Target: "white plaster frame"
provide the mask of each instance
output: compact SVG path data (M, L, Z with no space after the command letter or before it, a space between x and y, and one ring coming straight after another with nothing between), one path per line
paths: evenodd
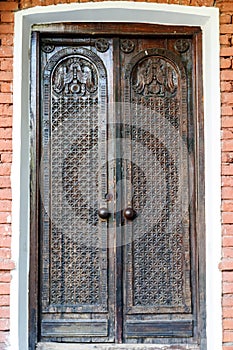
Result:
M221 258L221 224L220 207L221 203L220 154L220 99L219 66L219 14L216 8L187 6L119 1L104 2L45 6L20 11L15 14L14 63L14 102L13 125L13 146L12 189L13 200L12 207L12 258L16 264L16 269L12 272L11 295L11 322L10 343L8 349L15 350L28 350L28 282L29 260L29 132L29 89L30 43L31 25L36 24L59 22L129 22L152 23L172 25L188 25L201 26L203 33L203 72L204 94L205 146L205 177L206 191L205 195L206 223L206 254L207 322L207 350L220 350L222 346L221 289L221 274L218 268L218 264Z

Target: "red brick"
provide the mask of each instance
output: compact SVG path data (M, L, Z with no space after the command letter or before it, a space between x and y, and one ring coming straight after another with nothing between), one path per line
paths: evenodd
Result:
M0 258L9 259L11 258L11 252L10 248L4 248L0 247Z
M0 67L2 71L12 71L13 69L13 59L11 58L7 58L9 59L3 59L0 63Z
M0 162L0 176L10 175L11 173L11 164L7 163L3 163L1 164Z
M9 200L2 200L1 198L0 205L0 211L3 212L10 212L11 210L11 201Z
M213 6L213 0L191 0L191 3L190 4L194 6Z
M222 150L225 151L233 151L233 139L231 140L223 140L222 143Z
M10 308L8 307L1 307L0 312L0 318L4 318L5 319L10 318Z
M12 92L12 83L6 82L5 83L1 83L1 91L2 93L6 92L8 93ZM231 90L226 90L229 91Z
M5 212L0 212L0 223L3 224L11 223L11 217L10 212L4 211Z
M13 77L13 76L12 72L4 71L0 71L0 81L12 81Z
M0 224L0 240L1 242L1 238L9 238L10 240L11 236L11 224Z
M222 312L223 319L224 318L231 318L232 316L232 312L233 314L232 309L232 307L223 307Z
M7 319L0 319L0 330L9 330L10 324L9 320Z
M0 283L0 293L1 295L5 295L10 294L10 283Z
M222 103L224 103L233 104L233 95L232 93L224 92L221 94L221 99ZM1 93L0 96L1 98Z
M14 25L12 24L8 24L10 23L6 24L0 23L0 33L2 34L4 33L9 34L14 32Z
M5 189L0 189L0 196L1 200L7 199L10 200L12 199L12 193L11 189L7 189L3 188Z
M233 32L233 24L222 24L220 27L220 33L223 34L232 34Z
M233 47L221 47L220 52L220 56L224 57L227 56L232 56L233 54Z
M0 273L0 282L10 282L11 280L11 276L10 272L6 272L2 271Z
M4 12L6 13L2 13L1 16L1 22L3 23L5 22L10 23L12 22L13 24L14 18L14 14L11 12ZM228 22L223 22L226 23L230 23Z
M229 2L229 3L225 1L226 2L221 3L217 5L221 11L222 12L228 12L232 13L233 11L233 3L231 2Z
M222 239L223 250L224 249L229 247L233 247L233 237L231 236L224 236Z
M224 128L221 132L221 139L224 140L231 140L233 137L233 133L232 129L228 128L229 129ZM224 150L222 153L224 154Z
M11 151L12 149L12 140L4 140L0 139L0 151Z
M223 81L232 81L233 79L233 70L222 70L220 74L222 82ZM233 51L233 48L232 49Z
M233 223L233 213L231 212L223 212L222 215L222 222L226 224Z
M18 8L18 3L15 1L2 1L4 2L0 2L0 11L3 10L8 11L17 10Z
M11 237L9 236L0 236L0 247L10 248L11 246Z
M10 304L10 296L8 295L0 295L0 306L9 306Z
M0 176L0 188L9 188L11 187L11 183L10 178L9 176Z
M222 109L222 115L226 115L222 117L222 127L233 127L233 117L229 117L233 114L233 110L231 106L223 106Z
M233 248L231 247L224 247L223 250L223 258L233 258ZM232 281L233 283L233 278L227 281ZM7 253L6 251L5 253ZM10 256L9 257L10 259Z
M12 94L8 93L0 93L0 103L12 103Z
M222 152L222 163L224 166L224 163L229 164L229 163L232 164L233 162L233 152ZM231 131L230 135L231 133L231 138L233 137L233 133ZM229 130L223 130L226 132ZM226 139L225 136L224 139Z
M6 271L7 270L11 270L15 268L15 265L13 261L8 259L5 259L1 258L0 261L0 270Z
M221 58L220 63L220 68L223 69L231 68L232 64L232 60L229 58ZM223 89L224 85L222 86L221 84L221 90L224 91Z
M13 57L13 47L3 46L1 47L0 48L0 57L6 58L7 57Z
M12 129L11 127L7 128L1 128L1 124L0 127L0 138L3 139L12 139Z
M222 186L227 186L225 187L233 186L233 177L231 176L222 176Z
M12 153L8 153L10 152L6 153L2 153L1 156L1 162L4 163L11 163L12 161Z
M232 16L229 14L221 14L220 17L220 23L223 24L230 24L232 20Z
M233 164L229 164L227 165L223 165L222 168L222 174L225 175L233 175Z
M223 334L223 341L226 342L232 342L233 340L233 331L224 331Z
M223 282L223 294L233 294L233 282Z
M227 225L222 225L222 234L226 236L230 236L233 235L233 225L225 224ZM0 228L1 230L1 225ZM223 238L224 240L224 237Z
M227 212L233 211L233 200L231 199L229 200L223 200L222 203L222 210L225 211L229 211Z
M220 83L222 84L220 85L222 93L223 92L232 92L233 90L233 86L232 82L224 82L226 81ZM230 63L229 67L225 67L225 68L229 68L231 65L231 59L230 61L229 59ZM1 90L3 91L2 88ZM8 88L7 86L6 88ZM8 92L7 90L6 92Z
M229 318L230 319L224 319L223 322L223 327L225 330L229 329L227 330L232 330L233 328L233 319Z
M222 199L232 199L233 197L233 187L223 187L222 190ZM1 194L0 197L1 199Z
M14 46L13 45L14 43L14 39L13 34L4 34L6 35L2 36L2 45L8 47Z
M223 298L222 303L223 307L233 307L233 295L225 295Z
M233 282L233 271L229 271L231 272L223 272L222 277L223 277L223 281L228 282L226 281Z
M8 339L7 341L9 333L10 332L2 331L0 333L0 342L3 343L4 343L4 348L0 348L1 350L5 350L6 349L5 344L8 343Z
M4 117L4 119L9 116L12 116L13 114L13 105L11 104L0 104L0 126L3 127L5 126L6 127L12 126L12 118L9 118L8 120L8 124L4 124L2 120L2 117Z
M222 259L222 260L219 265L219 269L223 271L233 271L233 259L229 259L229 258L227 259Z
M227 34L223 35L220 35L220 44L222 45L229 46L231 43L231 35Z
M0 126L3 127L11 127L12 125L12 117L11 119L8 115L5 117L1 117L0 115ZM6 107L8 108L1 108L1 107L5 106L3 105L1 106L0 104L0 111L2 110L3 111L7 113L10 113L10 111L9 107L7 107L7 104ZM2 115L4 114L3 112ZM8 112L7 111L8 109Z

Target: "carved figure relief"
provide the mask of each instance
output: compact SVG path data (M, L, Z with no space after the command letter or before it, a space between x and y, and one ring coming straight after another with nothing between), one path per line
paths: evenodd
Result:
M175 95L177 89L178 83L177 73L172 65L167 61L163 58L156 56L147 58L140 62L134 69L132 77L133 81L133 88L136 93L145 95L146 96L151 96L155 95L163 97L168 96Z
M56 94L75 95L80 96L89 95L95 92L97 88L98 81L97 74L95 67L89 61L78 56L73 56L66 59L59 63L54 72L52 77L53 83L53 92Z

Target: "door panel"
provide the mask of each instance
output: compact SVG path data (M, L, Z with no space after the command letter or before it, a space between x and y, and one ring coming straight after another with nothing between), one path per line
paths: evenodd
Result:
M58 47L50 53L51 47L45 44L42 48L42 72L43 76L41 81L42 101L41 136L41 186L42 190L41 197L42 224L41 231L41 264L42 268L41 281L41 335L43 339L62 337L64 341L72 341L77 337L96 337L101 336L102 341L113 333L108 331L108 327L113 327L113 321L109 315L108 278L109 269L107 245L107 222L98 219L98 208L106 202L105 196L108 191L107 164L107 81L106 70L100 58L88 48Z
M125 266L126 315L132 315L126 318L126 337L169 336L169 332L174 336L192 336L190 252L189 239L190 230L189 219L189 206L191 199L189 191L189 158L193 156L188 151L188 107L187 80L184 67L179 57L167 49L151 49L148 42L145 50L133 55L126 67L122 81L125 81L124 98L124 105L130 105L125 111L126 128L125 134L130 136L131 142L130 154L131 158L129 174L131 186L126 186L127 205L132 205L136 216L132 223L126 222L125 229L126 250L124 268ZM161 321L165 326L159 325L158 319L147 321L142 318L149 314L172 314L170 321ZM183 314L187 314L186 319L176 322ZM138 314L135 322L133 314Z
M62 24L65 34L39 32L34 39L38 44L38 58L40 73L33 77L40 92L37 98L38 108L37 140L38 204L38 225L34 227L38 235L38 270L37 309L31 311L31 323L36 320L37 335L33 338L31 348L49 349L49 343L64 344L64 349L84 343L99 344L100 349L105 347L100 343L109 343L109 348L117 349L118 344L144 344L166 345L166 349L180 349L184 347L205 350L204 274L199 276L201 270L197 239L205 234L196 231L201 227L197 221L199 204L199 178L203 170L200 165L203 154L197 152L203 133L199 129L201 114L197 116L197 84L194 76L198 68L196 59L198 48L196 37L200 32L199 28L175 28L172 33L159 26L109 24L104 31L101 24L80 24L75 35L75 25ZM100 217L100 207L106 214L106 218Z

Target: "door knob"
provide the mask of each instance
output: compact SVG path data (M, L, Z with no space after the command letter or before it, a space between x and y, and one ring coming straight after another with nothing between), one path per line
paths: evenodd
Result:
M110 214L107 208L105 207L103 207L98 210L98 214L101 219L107 219L110 215Z
M135 218L136 214L136 212L130 207L129 207L125 209L123 213L125 218L128 220L133 220Z

